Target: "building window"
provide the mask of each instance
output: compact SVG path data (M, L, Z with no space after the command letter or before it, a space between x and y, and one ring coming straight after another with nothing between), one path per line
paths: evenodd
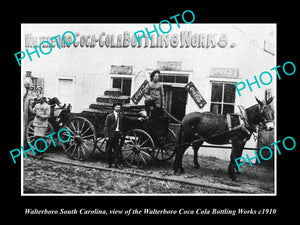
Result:
M116 77L112 77L112 88L119 88L121 91L123 95L130 96L131 94L131 87L132 79L130 78Z
M164 83L188 83L188 75L179 75L165 74L161 74L160 77L160 81Z
M211 101L211 105L210 110L212 113L216 113L225 115L228 113L232 113L234 112L235 100L235 88L234 83L222 82L212 82Z
M44 94L44 78L33 77L33 76L31 77L33 88L34 86L34 90L38 89L36 88L38 87L42 87L42 92L40 93Z

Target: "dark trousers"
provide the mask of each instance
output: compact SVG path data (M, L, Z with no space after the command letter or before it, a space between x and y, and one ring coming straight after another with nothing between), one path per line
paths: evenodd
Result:
M122 146L124 142L124 138L122 133L116 131L113 137L108 139L106 148L108 161L109 166L111 166L113 162L117 165L119 165L122 161Z
M38 149L37 151L35 148L35 153L37 156L42 155L44 155L42 154L46 151L41 152L39 151L38 150L41 150L45 149L45 147L46 147L44 142L40 140L37 142L35 141L41 138L44 139L45 139L45 137L39 136L35 136L35 140L34 138L35 142L33 144L36 142L36 145L37 149Z
M158 118L164 116L164 112L162 108L154 108L154 109L147 111L146 111L148 116L151 118Z
M163 116L164 116L164 112L162 108L161 107L157 107L155 103L151 100L147 100L149 101L145 101L145 108L147 115L148 116L152 118L157 118Z

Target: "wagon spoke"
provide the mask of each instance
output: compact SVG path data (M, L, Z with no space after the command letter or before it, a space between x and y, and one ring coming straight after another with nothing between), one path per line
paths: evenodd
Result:
M83 129L85 124L85 120L83 120L82 129L81 127L80 133Z
M78 145L76 144L74 149L71 155L71 157L73 157L76 149L78 148Z
M147 163L142 154L140 154L140 156L146 166Z
M68 134L67 132L62 132L62 135L66 137L70 137L69 136L71 137L70 138L74 139L74 137L71 133L71 135Z
M125 148L123 147L122 151L132 151L132 149L130 148Z
M82 139L86 139L92 137L94 137L94 134L90 134L92 135L83 136Z
M85 158L86 154L86 153L83 147L82 148L84 156Z
M76 144L75 140L72 138L67 144L70 148L70 145Z
M89 150L89 148L86 144L85 142L87 140L82 141L82 144L87 148L85 149Z
M73 129L77 134L76 122L77 121L72 121L71 124L73 128Z
M137 146L140 146L140 142L142 141L142 136L139 136L137 140Z
M151 151L152 148L150 147L140 147L139 149L144 151L148 151L146 150Z
M144 151L141 151L141 153L142 153L150 158L151 158L151 155L148 153Z
M80 150L79 149L80 145L77 144L77 154L78 158L76 159L80 159Z
M75 131L79 132L79 121L76 121L77 126L77 130Z
M76 132L76 129L74 125L73 121L69 124L71 124L75 132Z
M133 164L133 160L135 157L136 153L134 151L134 154L132 158L131 159L131 163L129 164Z
M145 143L149 141L149 139L146 139L141 145L140 143L140 147L142 147Z
M31 139L34 139L36 137L33 135L27 138Z
M84 132L85 133L80 134L83 136L89 129L91 129L90 125Z
M126 155L123 159L124 161L126 159L134 153L133 150L130 154Z
M85 158L86 154L85 151L81 145L79 146L82 151L82 152Z
M83 141L81 147L81 148L84 155L85 157L86 153L85 148L88 152L89 148Z
M65 151L69 151L71 148L75 143L75 142L71 144Z
M28 137L30 143L34 141L35 137L33 135L32 137Z
M72 133L74 137L76 135L70 128L66 126L66 129L70 131L71 135Z

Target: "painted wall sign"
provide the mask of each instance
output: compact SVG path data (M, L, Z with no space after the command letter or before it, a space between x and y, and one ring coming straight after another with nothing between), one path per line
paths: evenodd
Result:
M133 72L133 66L129 66L121 65L120 66L116 65L111 65L111 72L109 73L114 74L120 74L131 75Z
M204 107L206 103L207 103L198 90L193 83L194 82L189 82L185 87L186 91L188 92L200 109Z
M210 72L210 76L212 77L216 77L220 78L218 77L233 78L238 78L239 76L239 69L235 68L212 68Z
M132 100L134 104L138 104L140 100L141 100L144 95L145 89L149 82L148 80L145 80L140 87L136 92L131 98L131 100Z
M122 34L110 34L105 32L101 32L98 34L84 34L75 31L76 41L70 45L65 44L61 37L58 37L57 40L61 48L69 47L82 48L106 47L109 48L127 48L130 46L133 48L137 47L138 48L166 48L170 47L175 48L179 47L182 48L215 48L217 47L222 48L229 47L229 41L226 33L216 34L218 33L194 33L191 31L181 31L178 35L178 33L155 35L156 34L151 35L151 40L147 35L139 40L140 44L139 45L135 37L130 31L126 31ZM51 43L52 47L58 46L57 42L51 38L53 36L34 36L31 34L25 34L25 48L33 48L34 46L38 47L40 43L47 41ZM69 43L73 40L71 36L65 35L65 41ZM230 48L233 48L237 45L233 42L230 42ZM41 48L49 48L49 45L45 44L42 44Z
M157 68L160 70L181 70L181 68L182 62L180 61L158 61L157 64Z

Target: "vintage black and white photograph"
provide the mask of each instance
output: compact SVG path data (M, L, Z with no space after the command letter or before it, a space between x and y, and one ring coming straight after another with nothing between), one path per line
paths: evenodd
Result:
M186 11L186 21L156 23L21 23L21 50L16 56L16 65L20 64L22 80L21 90L22 141L23 151L11 153L13 160L21 158L21 188L23 196L40 195L82 195L87 196L100 195L204 195L275 196L277 192L277 163L278 152L276 148L277 95L276 84L279 76L276 72L276 63L277 23L191 23L192 17ZM293 64L288 62L280 67L281 76L285 76L282 67L290 74L293 70ZM286 146L291 148L291 140L286 140Z

